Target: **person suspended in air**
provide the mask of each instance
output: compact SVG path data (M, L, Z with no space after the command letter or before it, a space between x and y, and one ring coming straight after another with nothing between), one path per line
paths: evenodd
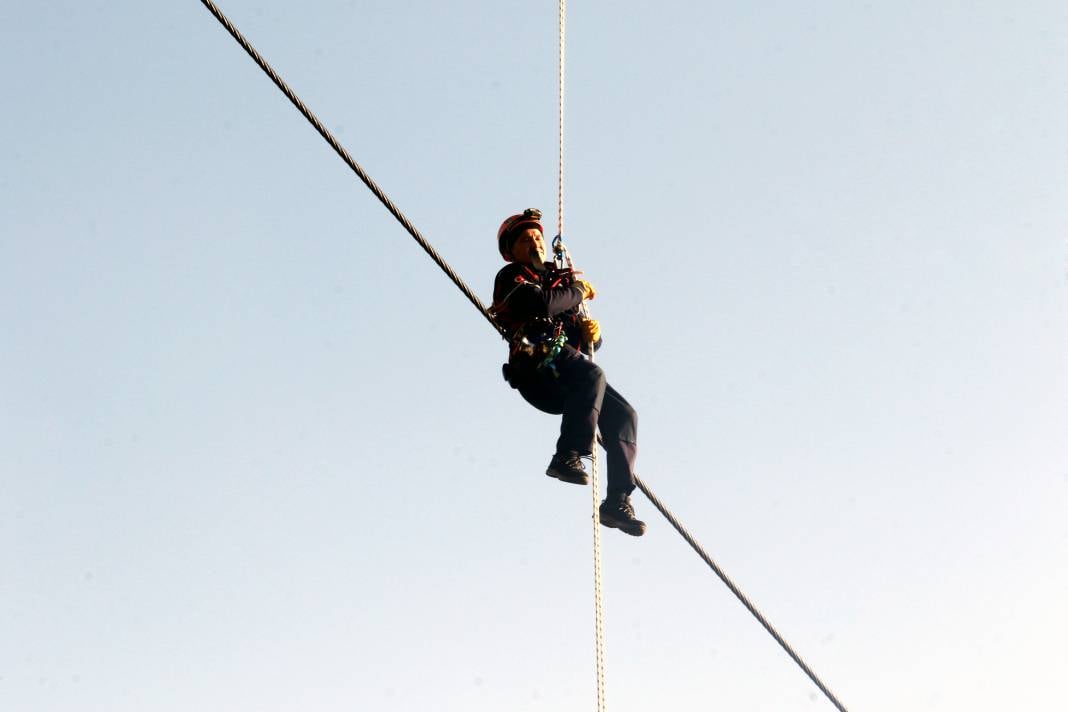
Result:
M492 313L498 324L506 331L510 344L508 363L504 365L505 379L534 407L546 413L562 415L560 435L546 474L563 482L585 485L590 481L582 458L592 456L598 427L607 462L607 496L599 508L600 523L639 537L645 532L645 523L636 518L629 496L635 488L634 468L637 452L637 412L606 380L603 370L582 352L599 349L602 340L598 321L581 317L579 306L597 295L592 285L548 260L540 211L529 209L505 219L498 232L498 249L507 263L495 276Z

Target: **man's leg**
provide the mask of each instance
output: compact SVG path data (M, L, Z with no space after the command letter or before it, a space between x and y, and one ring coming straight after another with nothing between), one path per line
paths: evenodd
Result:
M555 362L555 372L549 369L539 370L536 382L519 389L523 397L534 406L546 412L562 414L560 433L556 450L546 474L561 480L577 484L587 484L588 477L580 457L592 454L598 417L605 391L605 377L600 368L582 357L568 346L560 353Z
M634 470L637 453L637 414L635 410L617 390L606 384L599 422L602 441L606 454L608 489L608 495L628 495L635 489Z
M607 385L599 420L602 443L606 452L608 486L606 497L599 510L601 523L606 526L616 528L634 536L641 536L647 529L643 521L637 519L629 500L629 495L635 487L634 468L637 452L637 412L613 387Z
M561 432L557 445L557 453L575 452L581 455L592 455L599 414L605 394L606 384L604 373L597 365L583 358L573 351L565 349L556 360L559 386L563 394Z

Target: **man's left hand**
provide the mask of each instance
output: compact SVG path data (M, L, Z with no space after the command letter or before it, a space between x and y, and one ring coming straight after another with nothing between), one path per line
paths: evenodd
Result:
M584 340L588 343L595 344L601 339L601 330L598 321L593 319L583 319L580 324Z

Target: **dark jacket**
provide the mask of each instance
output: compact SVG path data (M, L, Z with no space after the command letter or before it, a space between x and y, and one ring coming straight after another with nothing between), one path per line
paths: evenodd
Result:
M511 263L501 269L495 279L492 309L496 320L511 337L522 327L540 319L562 323L570 345L577 349L582 348L582 334L579 326L580 318L578 308L583 299L584 289L574 285L573 276L568 272L557 271L553 262L546 262L544 271L537 271L528 266ZM599 340L595 347L601 346Z

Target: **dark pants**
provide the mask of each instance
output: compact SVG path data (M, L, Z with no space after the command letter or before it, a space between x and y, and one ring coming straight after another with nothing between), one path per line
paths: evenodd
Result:
M543 412L562 415L561 432L557 445L557 453L575 452L581 455L589 455L593 452L596 428L599 428L607 462L607 488L609 494L628 494L635 488L634 468L637 452L637 413L624 397L607 383L603 370L567 345L555 359L555 373L549 367L525 373L516 385L524 399Z

